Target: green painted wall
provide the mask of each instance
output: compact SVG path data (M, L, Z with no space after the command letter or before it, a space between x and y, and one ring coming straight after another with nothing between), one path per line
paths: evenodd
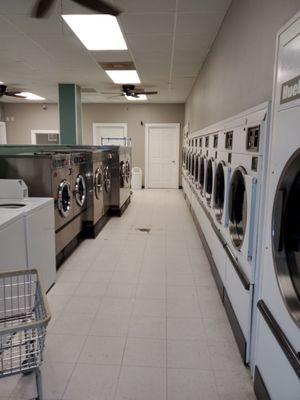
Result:
M82 129L81 106L81 90L77 85L73 84L59 84L59 118L60 126L61 144L82 144Z

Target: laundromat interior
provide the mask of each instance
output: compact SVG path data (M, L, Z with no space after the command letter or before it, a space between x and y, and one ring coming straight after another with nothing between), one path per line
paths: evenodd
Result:
M300 0L0 0L0 400L300 400Z

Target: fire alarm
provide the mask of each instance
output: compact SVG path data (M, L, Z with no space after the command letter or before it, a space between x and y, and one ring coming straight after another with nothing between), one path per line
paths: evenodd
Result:
M43 104L42 107L43 110L47 110L47 105L45 104Z

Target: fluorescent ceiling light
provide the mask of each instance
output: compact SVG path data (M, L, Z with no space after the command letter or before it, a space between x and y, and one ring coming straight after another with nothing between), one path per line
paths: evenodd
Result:
M115 84L139 84L140 80L136 70L109 70L105 71Z
M126 96L125 94L126 99L132 101L144 101L148 100L146 95L145 94L141 94L139 95L137 96L139 97Z
M0 80L0 85L3 85L5 83L1 81Z
M105 15L91 14L93 15L62 15L64 20L75 34L88 50L127 50L127 46L116 17Z
M27 100L44 100L46 99L42 97L37 95L30 92L21 92L15 95L17 96L21 96L25 98Z

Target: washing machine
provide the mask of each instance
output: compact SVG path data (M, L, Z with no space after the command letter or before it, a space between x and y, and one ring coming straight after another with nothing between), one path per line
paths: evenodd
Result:
M106 166L107 173L111 183L110 192L110 212L114 214L121 215L126 209L130 202L131 191L130 187L131 185L130 178L131 174L130 170L131 164L131 148L126 146L115 146L101 146L101 150L105 151L107 163Z
M208 154L209 140L209 136L207 135L200 138L202 139L202 143L200 155L199 166L199 187L200 197L199 195L200 200L204 200L205 199L206 191L206 173Z
M216 164L216 160L218 141L218 136L216 133L212 133L204 138L208 141L208 148L206 151L206 157L205 180L205 200L206 206L211 214L213 207L213 195L214 183Z
M273 94L272 121L272 127L269 160L269 168L267 185L266 216L262 223L265 227L264 232L264 245L262 257L261 289L258 304L258 324L255 354L255 378L254 387L259 399L268 396L273 400L300 400L300 216L299 212L300 196L300 137L299 133L300 117L300 52L300 12L279 32L277 39L277 53L275 63L275 72Z
M112 169L113 153L108 149L106 149L102 148L101 150L103 154L103 175L102 173L103 181L103 200L104 214L108 213L111 207L112 203L112 193L111 195L112 187ZM119 185L119 183L116 184Z
M18 179L22 178L28 186L29 192L29 196L36 197L49 197L54 198L55 232L57 262L60 263L61 257L68 254L75 246L78 233L74 228L76 219L81 219L80 215L74 216L72 185L73 179L73 175L71 161L71 155L68 153L59 153L51 151L38 151L30 153L5 156L5 155L0 156L0 178Z
M261 244L262 230L261 217L262 219L263 201L267 163L266 152L269 135L269 106L265 104L262 109L249 115L244 119L236 121L236 126L225 132L225 146L231 151L230 156L231 173L228 198L228 226L225 232L225 237L227 257L226 274L224 296L224 304L245 365L250 363L252 341L252 327L255 310L253 306L253 295L255 288L257 269L260 265L257 255L258 249Z
M23 217L23 234L25 235L26 253L26 263L20 262L14 266L12 264L10 269L19 269L24 267L37 269L40 273L46 290L49 290L55 282L56 278L55 237L54 216L53 199L49 198L26 198L20 199L0 199L0 213L7 216L17 214ZM4 258L2 258L3 251L1 247L1 257L0 262L2 268L6 269L4 264L8 265ZM15 249L11 244L9 247L14 253ZM17 233L14 239L10 238L12 241L18 238ZM23 254L22 245L20 254ZM3 245L7 241L3 239ZM14 260L14 255L12 255L12 260ZM11 237L8 232L8 237ZM0 240L2 242L2 237Z

